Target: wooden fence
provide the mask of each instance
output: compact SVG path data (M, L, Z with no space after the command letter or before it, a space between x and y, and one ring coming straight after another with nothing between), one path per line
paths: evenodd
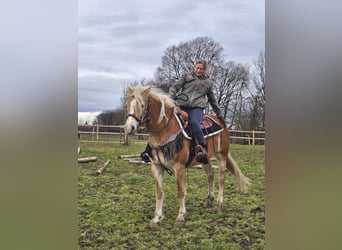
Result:
M145 141L149 138L146 130L144 127L140 127L138 132L136 135L125 138L125 134L124 132L123 125L78 125L78 138L82 140L104 141L107 140L119 140L120 144L124 144L135 141ZM230 130L230 142L234 144L259 145L265 145L265 131L252 131L234 130Z

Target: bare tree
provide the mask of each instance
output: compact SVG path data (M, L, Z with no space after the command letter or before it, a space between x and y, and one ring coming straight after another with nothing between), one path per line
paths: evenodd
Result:
M220 65L219 65L213 69L211 78L216 84L214 87L217 100L222 110L223 116L227 120L231 127L234 127L237 122L236 121L239 116L240 111L244 94L249 82L249 68L247 65L237 64L231 60L230 62Z
M250 125L251 129L260 129L264 130L265 128L265 71L265 54L262 50L258 56L253 62L254 67L254 71L252 77L252 82L253 84L251 89L249 90L251 95L250 100L251 100L250 121Z

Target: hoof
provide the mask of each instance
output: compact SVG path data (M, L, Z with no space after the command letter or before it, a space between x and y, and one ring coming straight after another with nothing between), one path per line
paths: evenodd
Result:
M184 225L185 221L185 220L184 216L179 216L176 220L175 224L176 226L180 226Z
M210 208L210 203L209 205L206 201L203 205L204 208Z
M209 197L209 195L206 199L205 204L204 202L204 207L207 208L212 207L212 202L213 204L214 197Z
M153 228L157 228L163 218L163 216L157 216L151 220L150 223L150 227Z
M185 222L184 220L177 220L175 223L176 226L183 226Z
M154 229L158 228L158 224L160 223L152 222L151 220L150 224L150 228Z
M203 206L204 208L208 208L212 207L212 203L207 201L206 201Z
M216 210L215 208L214 213L221 213L222 211L222 207L218 207L220 206L216 207Z

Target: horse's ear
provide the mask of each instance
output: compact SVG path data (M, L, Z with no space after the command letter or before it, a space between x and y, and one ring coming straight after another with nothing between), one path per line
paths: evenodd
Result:
M133 88L129 86L127 90L128 94L131 95L133 94Z
M149 93L152 87L151 85L147 87L142 91L142 96L146 97Z

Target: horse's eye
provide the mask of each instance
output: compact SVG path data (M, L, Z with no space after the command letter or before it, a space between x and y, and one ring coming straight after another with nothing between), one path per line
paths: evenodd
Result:
M144 108L144 104L143 105L142 103L141 108Z

